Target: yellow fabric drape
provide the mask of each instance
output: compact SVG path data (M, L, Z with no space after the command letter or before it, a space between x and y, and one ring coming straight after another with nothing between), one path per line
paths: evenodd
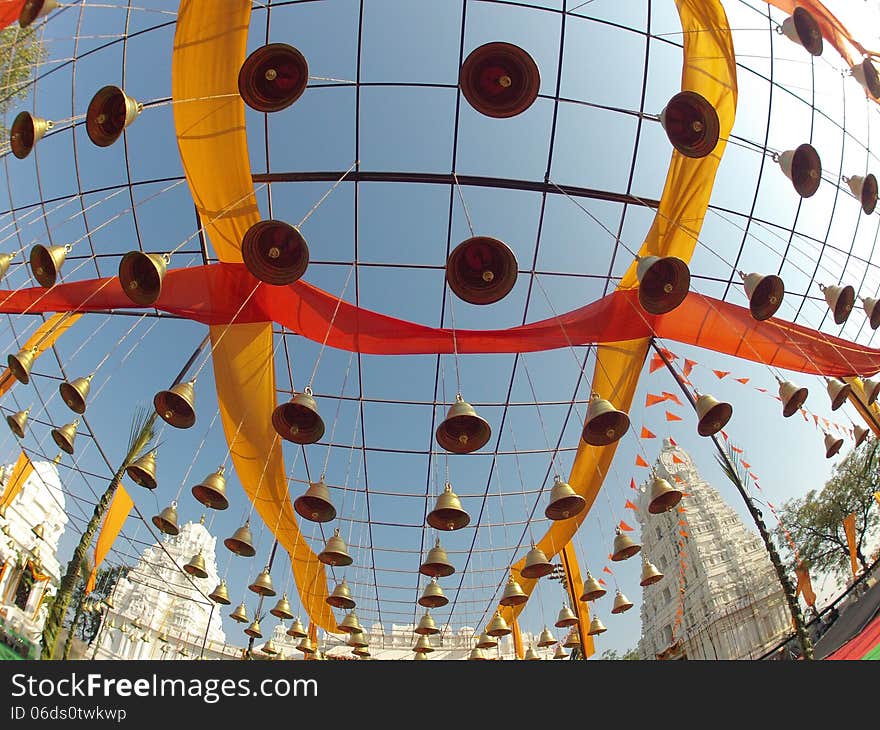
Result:
M37 358L47 349L53 346L57 339L73 325L82 315L78 314L71 315L65 319L66 313L58 313L51 317L38 327L21 349L28 350L37 347ZM0 375L0 396L8 392L17 381L7 367Z
M847 541L850 556L852 573L854 578L858 576L858 566L856 546L855 521L855 514L852 513L843 520L843 526Z
M133 506L133 500L124 488L120 485L115 493L104 519L96 544L94 562L86 586L86 593L95 590L98 569L108 554L128 517Z
M522 660L524 657L524 653L521 630L517 620L513 618L512 626L512 630L514 649L516 658Z
M880 506L880 492L875 492L874 495L875 500L877 503L879 508Z
M34 471L32 464L28 456L23 451L18 458L14 467L7 481L6 486L0 498L0 513L4 513L18 495L23 487L28 478Z
M584 657L588 658L596 652L593 637L587 634L591 620L589 602L582 602L578 599L583 593L583 581L573 544L569 542L563 549L561 555L570 586L570 591L573 597L572 608L578 617L582 643L581 650Z
M851 390L848 398L864 421L875 437L880 437L880 427L876 424L880 423L880 407L875 403L870 406L867 405L867 396L864 390L864 385L862 379L853 377L842 379L851 385Z

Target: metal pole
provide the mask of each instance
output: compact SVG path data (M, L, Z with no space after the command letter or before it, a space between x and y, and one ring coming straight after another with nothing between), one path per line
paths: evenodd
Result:
M172 384L172 387L179 384L183 379L187 372L204 348L210 339L210 334L207 334L197 347L179 373Z
M208 637L208 633L210 628L211 621L216 605L212 602L208 620L199 659L203 659Z

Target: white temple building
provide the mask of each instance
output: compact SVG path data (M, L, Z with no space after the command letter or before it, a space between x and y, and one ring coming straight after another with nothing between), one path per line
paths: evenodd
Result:
M644 589L641 611L642 637L637 647L641 659L756 659L790 632L791 622L785 597L762 541L756 533L746 528L739 516L699 474L690 455L666 438L654 468L657 474L685 493L678 508L656 516L648 513L648 483L641 485L638 503L643 555L665 574L664 579ZM679 599L679 530L686 532L684 590ZM684 610L680 624L675 626L679 605Z

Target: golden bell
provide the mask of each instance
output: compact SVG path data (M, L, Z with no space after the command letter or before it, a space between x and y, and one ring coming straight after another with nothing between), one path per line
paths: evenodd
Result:
M688 294L690 282L690 274L686 263L677 257L671 256L665 257L650 256L638 258L637 277L640 283L638 295L641 307L650 314L661 315L671 311L680 305Z
M259 620L255 619L250 625L249 627L244 630L244 633L249 636L255 638L262 638L261 628Z
M613 544L613 552L611 558L612 561L620 561L625 560L635 555L641 550L641 546L630 538L628 534L617 528Z
M493 636L490 636L488 633L484 632L480 636L475 646L480 649L486 649L493 648L497 647L498 643L497 639Z
M781 25L780 32L792 41L801 45L813 56L820 56L823 51L823 38L821 30L813 15L803 7L796 7L791 16L785 19Z
M350 633L347 645L356 648L365 648L369 646L369 643L363 631L359 631Z
M696 405L698 420L698 434L702 436L711 436L722 430L731 418L733 410L729 403L719 401L709 394L703 394L698 397Z
M420 620L414 631L415 633L421 635L430 635L439 634L440 630L436 625L435 621L427 610Z
M558 644L556 648L552 659L558 660L567 659L569 655L565 651L562 644Z
M868 318L871 329L876 330L880 325L880 299L870 298L861 298L863 308Z
M93 375L90 375L84 378L77 378L70 382L63 382L59 387L59 391L63 401L72 411L78 414L83 414L86 409L86 402L90 389L90 385Z
M608 401L593 394L589 404L584 427L582 433L583 440L588 444L595 446L604 446L618 441L626 432L630 425L630 419L626 413L618 410Z
M651 482L650 493L650 499L648 509L649 513L654 514L660 514L668 511L677 506L682 497L682 492L674 487L666 480L655 475Z
M44 136L46 132L54 126L52 122L43 118L32 116L28 111L22 111L15 118L10 131L10 145L15 158L22 159L27 157L33 149L36 143Z
M143 306L152 305L159 299L170 256L152 253L148 254L141 251L130 251L124 255L120 261L118 269L118 276L123 292L133 303Z
M71 246L45 246L37 243L31 250L29 256L29 261L32 273L39 285L45 288L50 288L55 285L59 273Z
M457 394L456 401L450 408L445 419L436 430L436 439L441 448L449 452L459 454L471 453L485 446L491 436L491 428L487 421L480 417L472 406L463 400L461 394Z
M294 507L296 512L305 519L320 523L331 521L336 517L336 510L331 501L328 487L322 478L319 482L312 482L305 493L294 501Z
M293 618L293 615L287 594L285 592L276 604L269 612L272 615L280 619L285 620Z
M324 548L317 556L319 561L325 564L337 567L344 567L352 564L353 560L347 551L347 547L345 542L339 533L338 527L332 536L328 539Z
M162 643L168 643L168 636L167 632L163 631L157 635L157 640Z
M126 467L126 472L130 479L140 486L151 490L157 488L157 483L155 474L156 470L156 460L157 450L153 449L137 459Z
M508 246L498 239L484 236L475 236L467 239L456 246L447 259L446 268L446 279L452 292L465 302L476 305L485 305L497 302L506 296L515 285L518 271L518 263L514 253Z
M101 599L101 602L108 608L112 610L116 608L115 607L111 594Z
M172 502L169 506L165 508L157 515L152 518L152 522L162 533L174 536L179 534L177 507L177 502Z
M554 625L558 628L565 628L578 624L578 618L566 604L563 604L556 621Z
M257 594L263 596L275 596L276 592L274 589L268 565L258 576L253 583L248 586L248 589Z
M467 512L463 510L459 497L452 491L451 484L447 482L443 493L438 497L434 508L427 516L427 523L435 529L443 531L450 531L463 528L469 524L470 518Z
M854 448L858 448L866 439L870 433L868 429L859 426L854 424Z
M272 640L270 638L262 648L263 653L270 655L277 655L279 652Z
M428 658L427 653L419 652L420 653L415 653L413 657L413 660L427 660Z
M323 421L318 413L317 404L312 395L311 388L307 387L303 393L298 393L293 396L292 400L275 408L272 414L272 425L279 436L287 441L303 445L315 443L324 435L325 427Z
M550 630L545 626L539 637L537 644L538 647L543 648L557 644L556 640Z
M855 293L854 289L851 285L847 285L840 287L835 285L827 286L819 285L823 293L827 304L833 315L834 320L836 324L841 325L846 321L853 307L855 299Z
M618 614L623 613L629 610L633 607L633 603L631 602L618 590L615 595L613 606L611 613L614 614Z
M851 391L851 385L840 381L836 379L827 379L827 389L831 403L831 411L839 409L847 399Z
M7 423L11 431L19 438L24 438L29 412L29 408L6 417Z
M238 90L244 102L256 111L269 113L279 111L292 105L306 90L309 78L308 62L300 51L286 43L272 43L258 48L249 55L241 66L238 76Z
M561 520L570 518L582 512L586 505L585 499L581 496L566 482L556 474L550 496L550 500L545 510L545 516L552 520Z
M329 605L338 608L349 610L355 607L356 603L351 595L350 589L344 578L342 581L335 586L331 594L327 596L326 601Z
M514 578L511 574L505 588L502 597L499 602L501 606L515 606L523 604L528 601L528 596L523 590L518 582Z
M21 28L26 28L32 24L37 18L44 16L59 6L58 0L25 0L19 15L18 21Z
M852 76L876 99L880 98L880 76L869 55L861 63L854 65L851 69Z
M216 471L204 478L202 482L192 487L191 491L196 500L208 508L218 510L224 510L228 508L229 504L226 494L226 481L224 475L225 468L221 465Z
M167 390L161 391L154 396L154 407L157 414L171 426L182 429L191 427L196 422L196 414L194 410L194 380L178 383Z
M427 608L437 608L448 604L449 600L444 593L436 578L432 578L425 588L421 596L418 601L418 604Z
M597 635L603 633L607 630L601 621L598 616L593 616L587 635L592 636Z
M471 649L467 660L478 661L485 661L486 657L482 649L476 646Z
M740 276L743 278L745 291L749 300L750 311L754 320L761 321L769 319L777 312L782 303L784 295L784 283L780 277L772 274L764 275L753 273L746 275L740 272Z
M290 628L286 632L287 635L292 636L296 638L304 638L308 635L299 617L294 619L294 620Z
M800 410L808 396L808 389L797 385L790 381L779 381L779 396L783 404L783 416L787 418Z
M820 157L814 147L809 144L805 143L792 150L784 151L776 158L783 172L791 181L798 195L804 198L808 198L815 194L820 184L822 169Z
M342 632L351 633L363 630L356 615L354 610L351 610L338 625L337 628Z
M8 355L7 360L8 367L13 376L21 383L27 385L30 379L30 373L33 363L37 356L38 351L36 347L20 351L15 355Z
M310 257L308 245L298 229L284 222L276 220L264 220L256 223L248 229L243 238L241 248L243 260L249 272L257 279L271 285L280 286L292 284L303 276L308 266Z
M419 572L430 577L445 577L451 575L455 572L455 568L450 562L445 551L441 546L439 538L437 539L434 547L430 549L426 559L419 568Z
M526 652L524 656L524 660L528 660L530 661L537 660L541 660L540 656L536 653L535 649L530 645Z
M880 394L880 380L875 380L871 378L868 378L863 380L862 386L867 400L867 405L871 405L877 401Z
M645 587L658 582L663 579L664 574L658 570L654 564L644 558L643 560L640 582L640 586Z
M367 658L371 656L371 654L368 647L357 647L353 649L352 654L353 654L362 658Z
M878 200L878 183L877 179L874 175L869 173L865 176L855 175L845 179L854 196L860 200L863 211L866 215L871 215L875 210Z
M45 540L45 526L43 522L42 522L32 527L31 531L37 538L41 540Z
M256 553L253 543L253 538L248 520L244 525L236 530L231 537L224 539L224 546L235 554L244 557L253 557Z
M717 145L720 133L720 124L717 112L710 102L698 93L691 91L683 91L674 95L660 114L660 122L671 144L682 154L690 158L701 158L711 154Z
M216 603L222 605L229 605L231 602L229 598L227 586L225 578L220 580L220 582L216 588L207 596Z
M89 104L86 115L86 131L91 141L98 147L107 147L113 144L120 136L125 128L131 124L142 110L144 106L124 93L122 89L112 85L108 85L101 88L94 96Z
M562 645L565 648L578 648L581 646L580 635L578 627L572 627Z
M0 253L0 280L7 273L13 259L13 255L8 253Z
M824 440L826 451L825 458L831 458L839 452L843 445L843 438L835 438L832 434L825 433Z
M423 635L419 637L413 649L414 652L423 654L433 652L434 650L429 641L428 637Z
M79 419L75 419L74 421L60 428L53 428L51 431L51 436L58 447L67 454L74 454L74 441L76 434Z
M185 572L198 578L207 578L208 576L206 569L204 557L201 549L197 554L193 556L187 564L183 568Z
M313 643L310 638L306 635L300 642L297 646L297 649L305 654L315 654L316 650Z
M521 576L528 579L535 579L543 577L553 572L553 566L548 560L544 552L533 544L526 557L524 566L520 572Z
M511 630L500 612L497 611L487 626L486 632L489 636L498 637L509 635Z

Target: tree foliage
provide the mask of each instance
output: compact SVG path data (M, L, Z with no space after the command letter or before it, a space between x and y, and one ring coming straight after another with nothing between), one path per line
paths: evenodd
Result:
M605 660L639 660L640 658L636 648L632 648L620 654L616 649L605 649L600 656L600 659Z
M97 601L111 594L120 576L124 576L129 568L123 566L116 566L108 568L100 568L97 573L95 590L87 596L89 599ZM97 633L101 622L101 613L96 612L83 614L76 629L77 636L87 643L91 642ZM66 617L63 625L69 629L75 614L75 608L79 603L84 592L85 581L79 581L75 586Z
M24 99L30 94L31 88L29 83L36 67L45 59L46 53L43 42L36 35L36 25L22 30L16 24L0 32L0 138L7 141L8 133L6 114L17 101Z

